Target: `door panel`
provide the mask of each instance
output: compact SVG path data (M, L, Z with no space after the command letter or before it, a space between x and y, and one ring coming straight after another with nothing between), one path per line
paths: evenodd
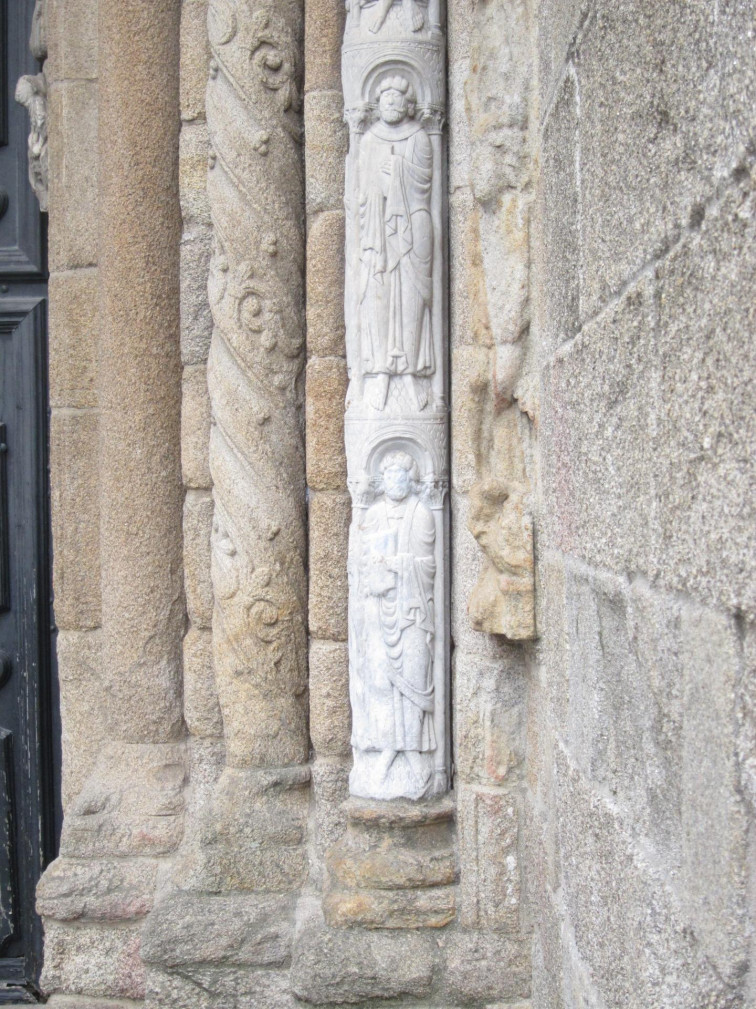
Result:
M17 869L15 845L15 792L13 766L12 733L8 730L0 727L0 952L5 951L16 937L18 920L17 877Z
M8 548L5 608L0 614L0 781L3 787L0 802L0 1002L29 998L40 967L41 925L34 911L34 890L41 871L54 854L57 820L56 797L50 604L47 473L46 304L42 290L25 297L0 297L0 422L4 435L4 523Z
M0 329L0 1003L35 1001L42 955L42 927L34 908L35 887L43 869L55 855L60 819L59 796L59 722L51 602L48 466L48 428L45 223L28 179L27 158L28 113L14 101L16 80L23 74L37 74L41 68L28 49L35 0L0 0Z

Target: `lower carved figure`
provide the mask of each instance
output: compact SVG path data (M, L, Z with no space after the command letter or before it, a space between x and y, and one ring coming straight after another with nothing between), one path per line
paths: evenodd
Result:
M433 663L435 627L434 597L435 561L435 523L433 514L418 496L417 465L409 453L395 452L385 456L381 468L383 496L368 509L360 526L356 576L360 615L352 630L357 637L352 690L354 766L350 778L351 794L381 798L418 798L428 793L433 781L433 753L435 749Z

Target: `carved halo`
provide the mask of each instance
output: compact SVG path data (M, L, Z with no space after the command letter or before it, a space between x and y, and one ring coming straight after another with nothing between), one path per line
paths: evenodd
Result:
M430 484L436 481L439 472L435 464L430 447L422 445L418 439L410 435L393 433L389 435L380 436L371 441L367 448L364 471L373 487L377 487L380 479L380 469L382 461L386 456L395 452L404 452L413 458L417 464L420 484Z
M418 108L435 104L432 84L429 79L428 67L419 59L400 46L383 49L365 69L363 74L360 91L362 102L372 108L377 107L377 91L380 80L385 76L399 75L407 79L414 90Z

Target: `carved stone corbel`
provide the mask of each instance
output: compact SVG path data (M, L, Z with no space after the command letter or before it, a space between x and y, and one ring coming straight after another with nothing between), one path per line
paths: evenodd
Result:
M487 558L480 578L471 593L468 606L471 622L476 629L504 636L512 641L531 640L535 632L534 567L532 515L529 506L529 488L506 483L491 477L478 483L470 491L469 528Z

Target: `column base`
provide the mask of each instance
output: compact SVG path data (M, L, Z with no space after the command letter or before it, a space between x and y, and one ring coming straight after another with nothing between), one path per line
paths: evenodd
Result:
M454 842L454 804L450 795L421 802L401 800L385 801L350 798L345 805L348 821L347 833L326 854L327 879L323 902L326 923L333 927L359 926L366 928L442 928L455 918L457 869Z

